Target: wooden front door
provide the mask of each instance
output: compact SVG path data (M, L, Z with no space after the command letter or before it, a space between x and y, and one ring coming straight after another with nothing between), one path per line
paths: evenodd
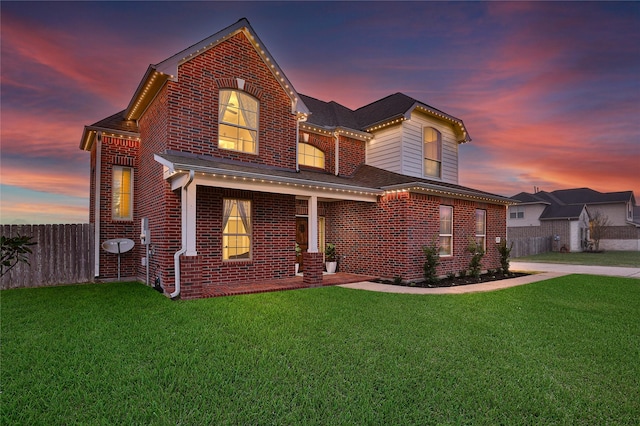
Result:
M300 254L297 255L296 262L299 263L299 271L303 271L303 258L302 253L306 252L308 248L308 218L304 217L296 217L296 242L299 246L301 250Z

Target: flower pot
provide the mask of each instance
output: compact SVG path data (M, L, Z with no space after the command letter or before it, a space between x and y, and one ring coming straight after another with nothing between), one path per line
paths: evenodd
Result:
M327 274L334 274L336 271L337 265L337 261L327 261L328 262L325 262Z

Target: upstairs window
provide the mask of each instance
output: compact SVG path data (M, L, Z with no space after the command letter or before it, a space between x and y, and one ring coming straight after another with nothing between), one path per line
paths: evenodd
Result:
M439 256L451 256L453 253L453 207L449 206L440 206L440 220L439 243Z
M257 100L241 91L231 90L220 90L219 115L219 140L218 144L219 148L256 154L257 150L258 114L259 104Z
M252 239L251 222L251 201L247 200L231 199L224 199L223 210L223 260L247 260L251 259L251 243Z
M486 252L486 210L476 209L475 214L475 219L476 223L475 230L475 239L477 246L482 248Z
M442 160L442 138L440 132L430 127L424 128L423 138L424 150L424 176L441 178Z
M509 207L509 219L524 219L524 207L522 206L513 206Z
M302 165L324 169L325 167L325 156L324 152L317 148L309 144L300 142L298 145L298 163Z
M112 218L115 220L132 220L133 186L133 170L131 167L115 166L113 168L112 191Z

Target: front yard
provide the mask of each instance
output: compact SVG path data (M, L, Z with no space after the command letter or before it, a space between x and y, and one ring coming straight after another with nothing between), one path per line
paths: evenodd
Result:
M418 295L386 294L331 287L180 302L173 302L141 284L125 283L1 291L1 424L380 424L636 424L640 407L640 281L633 279L574 275L490 293L455 295Z

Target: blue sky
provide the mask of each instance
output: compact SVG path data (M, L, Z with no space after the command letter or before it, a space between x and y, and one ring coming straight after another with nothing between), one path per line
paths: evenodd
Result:
M114 2L1 2L1 81L0 222L5 223L72 223L88 221L89 154L78 149L82 128L125 108L149 64L157 63L246 16L298 92L327 101L333 100L353 109L399 91L463 119L473 140L460 148L460 184L507 196L523 191L589 187L603 192L633 190L639 199L640 195L640 2Z

